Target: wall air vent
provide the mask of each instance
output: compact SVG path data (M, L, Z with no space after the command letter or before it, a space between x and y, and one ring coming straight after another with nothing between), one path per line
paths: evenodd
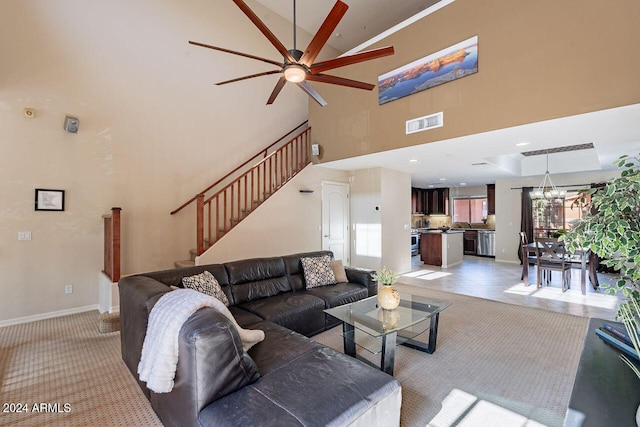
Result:
M433 114L406 121L406 134L410 134L436 128L443 126L443 112Z

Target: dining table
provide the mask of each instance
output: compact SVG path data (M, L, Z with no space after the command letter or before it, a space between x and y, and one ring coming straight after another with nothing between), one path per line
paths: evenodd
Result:
M587 271L589 274L589 280L594 290L599 290L599 284L595 268L595 254L588 248L586 249L578 249L568 255L571 257L579 257L580 261L581 274L580 279L582 295L586 295L586 281ZM542 244L538 242L532 242L522 245L523 263L522 277L525 284L527 287L529 284L529 268L528 255L536 252L536 248L543 248Z

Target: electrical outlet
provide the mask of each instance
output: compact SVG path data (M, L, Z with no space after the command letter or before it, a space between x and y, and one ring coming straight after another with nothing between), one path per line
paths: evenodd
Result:
M31 240L31 232L29 231L19 231L18 234L18 240L21 241L26 241Z
M73 291L73 285L66 285L65 288L65 294L71 294Z

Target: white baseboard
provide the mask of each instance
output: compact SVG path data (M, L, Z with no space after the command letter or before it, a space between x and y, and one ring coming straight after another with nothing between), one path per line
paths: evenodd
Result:
M65 316L94 310L98 310L98 304L80 307L53 312L45 313L29 316L22 317L0 321L0 327L12 326L13 325L28 323L36 321Z

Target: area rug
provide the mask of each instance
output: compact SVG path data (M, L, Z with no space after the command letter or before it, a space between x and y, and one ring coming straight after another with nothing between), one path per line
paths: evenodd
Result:
M0 426L32 427L55 426L162 426L136 382L121 359L120 344L120 334L117 330L109 333L99 331L99 311L91 311L66 316L0 328L0 395L3 406L0 415Z
M562 426L568 405L588 323L587 318L406 285L397 284L399 291L452 301L452 305L441 312L436 353L428 354L402 346L396 349L394 376L401 382L403 397L401 419L401 426L427 426L433 420L432 426L463 425L457 416L452 419L455 424L446 424L447 415L440 413L448 396L469 396L481 403L475 409L492 408L486 426L509 425L529 425ZM313 339L343 352L341 326L313 337ZM362 354L375 362L377 356Z

